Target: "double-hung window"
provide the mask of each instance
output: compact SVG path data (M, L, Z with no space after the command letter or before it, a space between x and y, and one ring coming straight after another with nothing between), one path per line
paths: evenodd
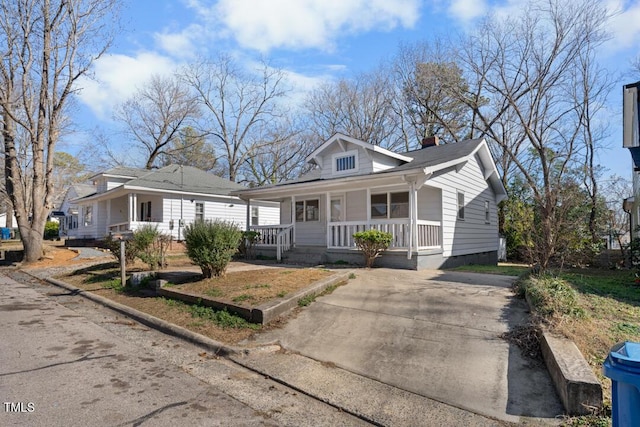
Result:
M458 192L457 195L457 201L458 219L463 220L464 220L465 216L465 200L464 193L462 192Z
M297 222L319 221L319 199L310 199L312 200L296 201L295 205L296 221Z
M370 209L371 219L407 218L409 215L409 192L396 192L390 193L371 194L370 201L371 211Z
M195 205L195 220L198 221L204 221L205 216L204 213L204 203L202 202L196 202Z

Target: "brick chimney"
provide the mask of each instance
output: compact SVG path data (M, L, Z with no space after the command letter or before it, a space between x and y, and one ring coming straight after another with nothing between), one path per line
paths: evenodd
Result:
M428 137L424 137L421 142L422 148L426 148L439 145L439 138L436 136L432 136Z

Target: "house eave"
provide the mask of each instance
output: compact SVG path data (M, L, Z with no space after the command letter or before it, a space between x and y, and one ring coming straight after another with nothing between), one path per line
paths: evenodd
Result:
M367 150L382 154L405 162L411 162L413 158L400 154L396 153L378 146L367 143L340 133L336 133L330 138L317 148L310 154L309 154L305 160L308 163L317 164L316 159L318 158L319 154L336 141L340 144L340 141L348 142ZM341 143L342 150L344 150L344 148Z

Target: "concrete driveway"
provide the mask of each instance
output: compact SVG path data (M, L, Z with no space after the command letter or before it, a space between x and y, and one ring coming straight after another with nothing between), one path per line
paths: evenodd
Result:
M278 341L282 347L320 361L329 362L354 373L460 408L505 421L518 422L524 417L554 418L564 412L543 363L524 359L517 348L498 336L527 320L527 303L514 297L510 289L513 278L493 275L439 271L403 271L387 269L359 270L356 278L327 296L320 298L284 327L261 335L257 344Z

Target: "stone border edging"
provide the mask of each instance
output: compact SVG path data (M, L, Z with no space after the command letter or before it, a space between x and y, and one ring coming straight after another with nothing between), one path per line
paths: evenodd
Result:
M243 352L242 350L219 342L205 336L193 332L187 329L142 312L101 296L74 286L62 281L47 277L46 281L56 286L60 287L104 306L122 314L148 326L170 335L184 339L192 343L202 346L207 349L218 355L226 356Z
M602 386L582 354L573 341L548 331L543 325L539 339L540 341L541 352L549 373L559 396L568 415L590 415L594 409L600 409L603 405L603 399ZM535 310L527 293L524 294L531 311Z
M352 270L348 270L317 281L308 287L298 291L289 296L284 299L273 302L269 302L253 308L241 306L190 292L178 290L174 288L166 288L161 285L157 290L157 295L167 297L194 304L199 304L221 310L226 309L252 323L267 324L288 311L298 306L299 300L313 294L319 294L329 287L338 283L348 280L350 275L355 272Z

